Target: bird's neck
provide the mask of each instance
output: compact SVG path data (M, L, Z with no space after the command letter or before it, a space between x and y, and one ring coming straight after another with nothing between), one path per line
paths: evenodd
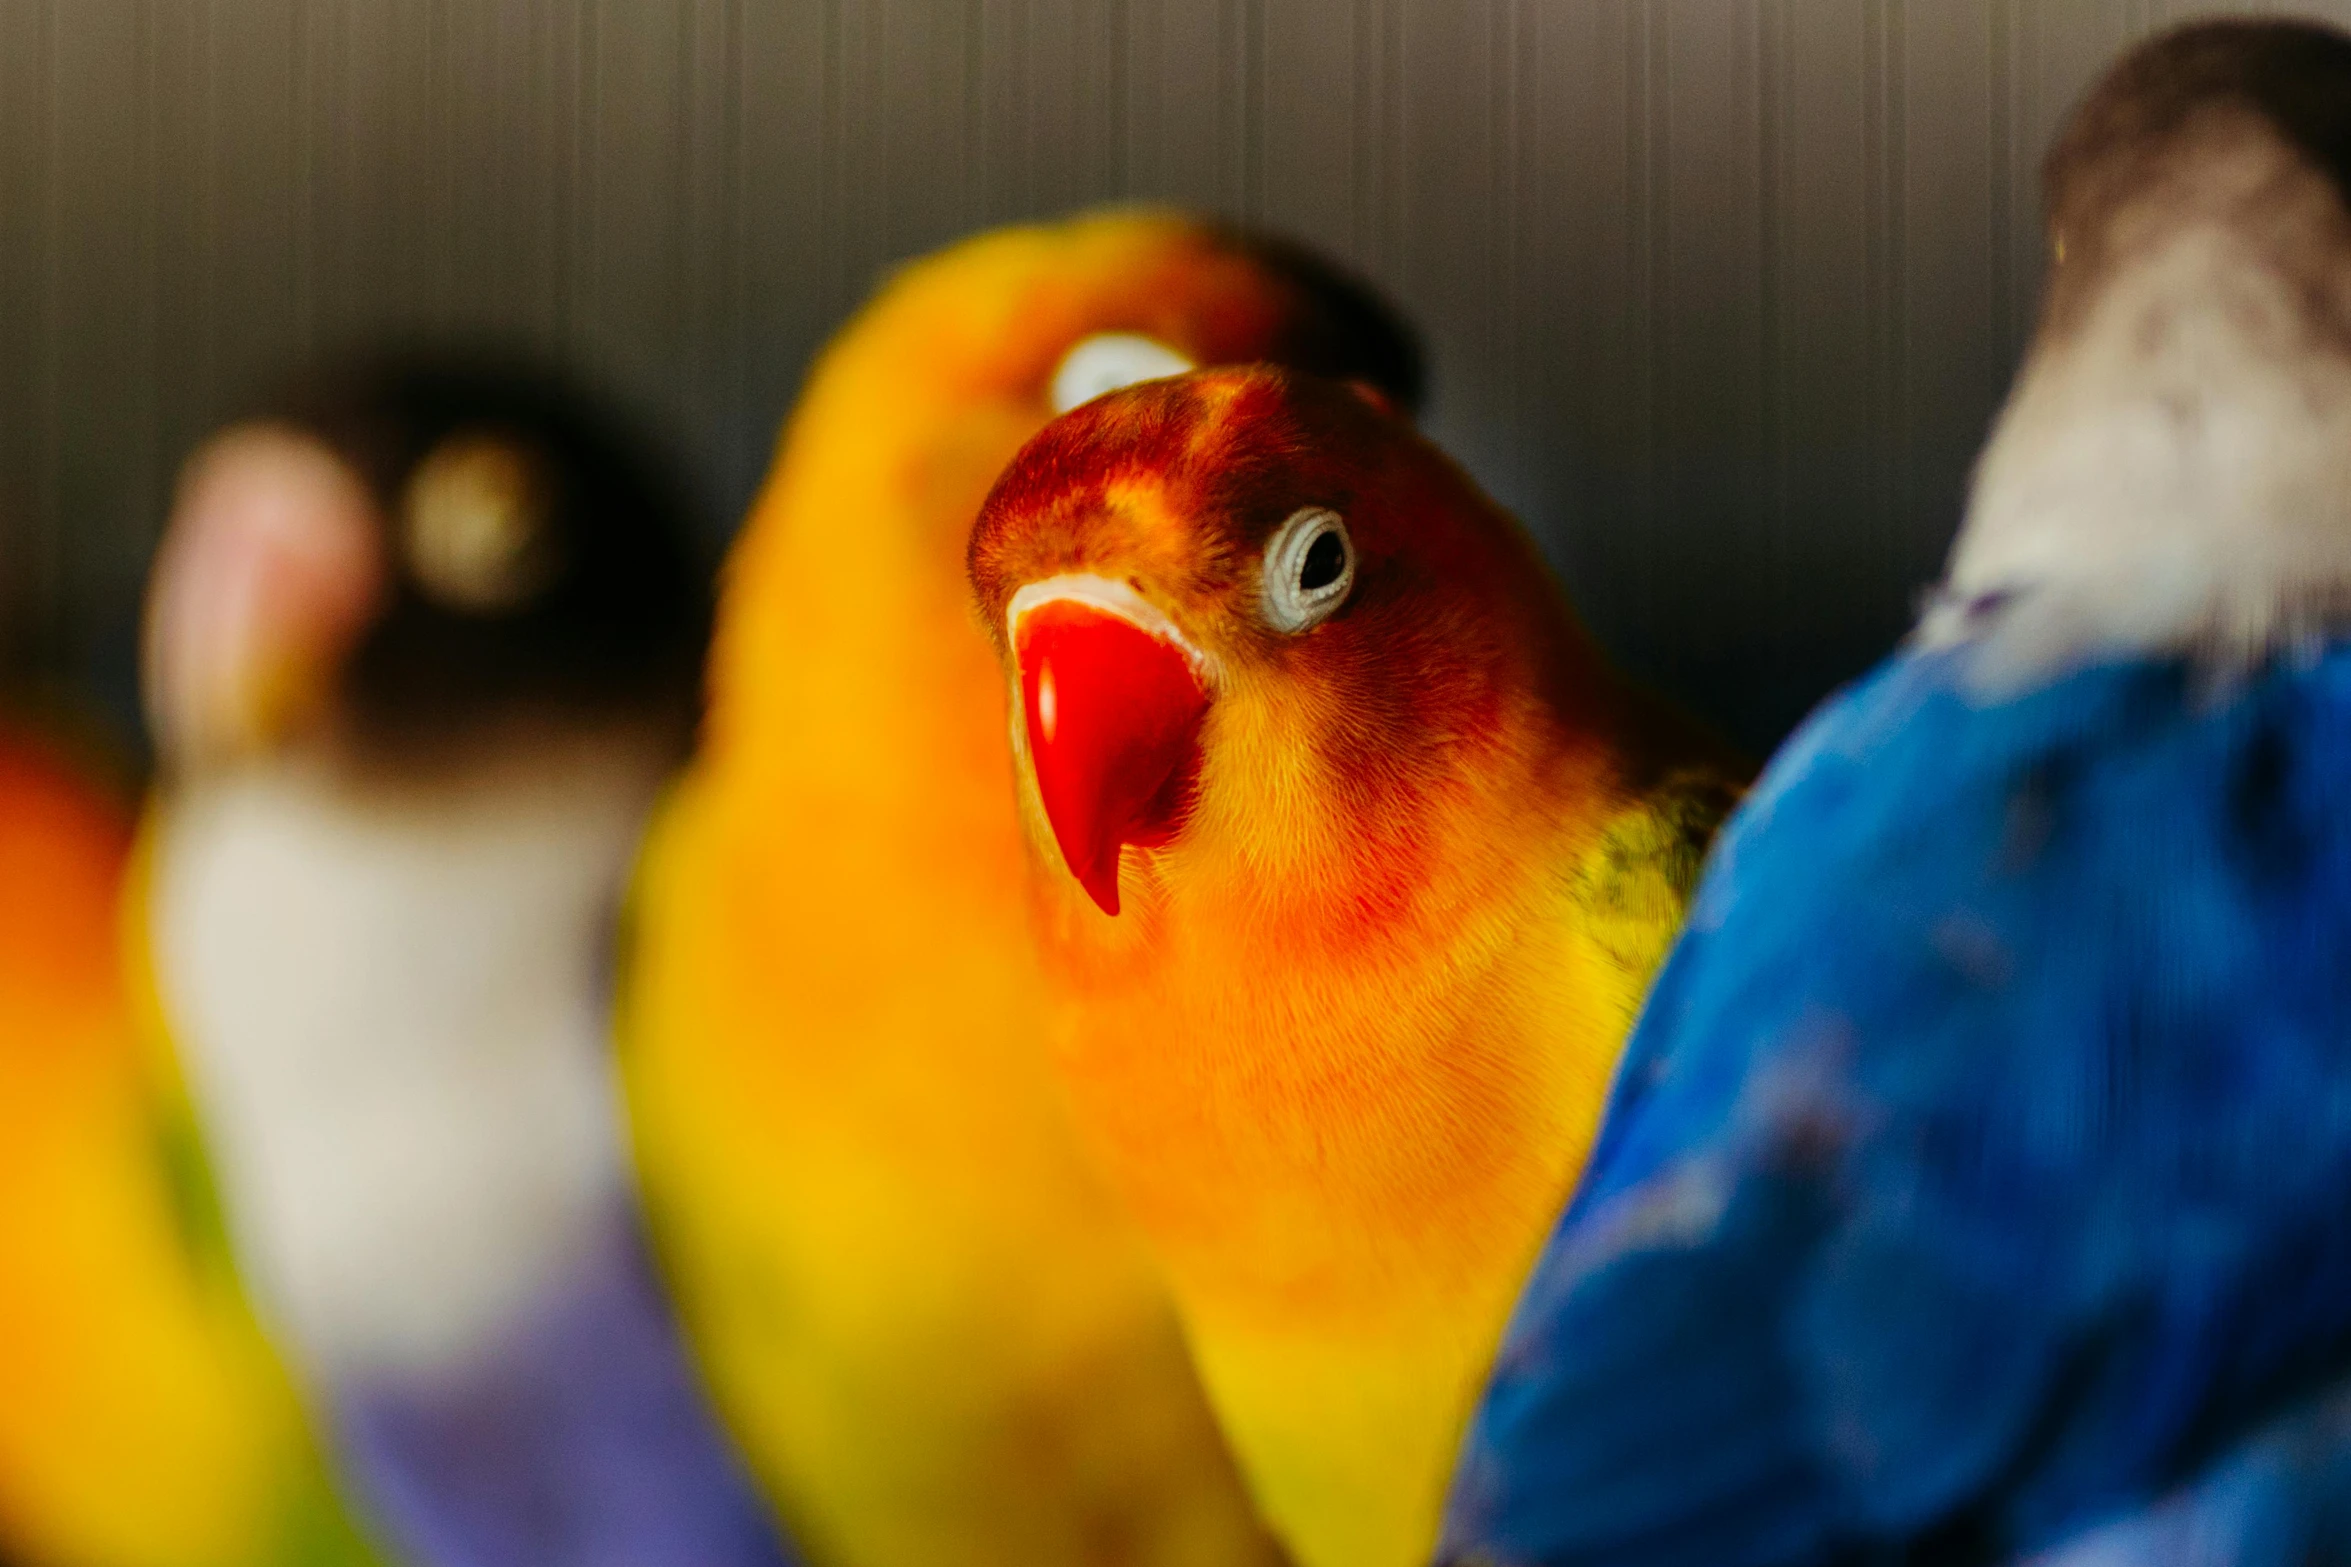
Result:
M1520 763L1356 857L1311 894L1287 901L1241 864L1196 874L1163 903L1131 908L1124 950L1086 947L1110 926L1082 908L1044 921L1055 966L1073 987L1059 1042L1079 1118L1165 1264L1205 1377L1261 1500L1306 1566L1424 1560L1460 1429L1528 1268L1580 1169L1642 983L1573 917L1574 868L1603 841L1618 790L1604 746L1554 736L1522 747Z
M1009 395L983 396L923 360L928 314L908 306L881 311L826 354L792 416L773 472L728 562L711 662L711 701L702 755L742 772L765 774L811 792L837 791L871 816L918 814L938 800L937 769L1004 751L1002 676L972 605L964 558L971 526L995 477L1044 421L1043 409Z

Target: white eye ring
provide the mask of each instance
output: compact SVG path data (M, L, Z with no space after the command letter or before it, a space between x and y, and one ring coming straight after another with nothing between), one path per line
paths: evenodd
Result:
M1294 634L1304 631L1324 620L1343 603L1352 587L1356 566L1354 547L1342 516L1329 508L1304 507L1290 515L1277 529L1264 550L1262 572L1262 599L1265 618L1276 630ZM1334 570L1326 540L1337 541L1338 557Z
M1196 368L1193 361L1158 340L1135 333L1101 333L1082 339L1065 355L1051 378L1049 394L1051 410L1057 416L1097 397L1138 383L1182 374Z

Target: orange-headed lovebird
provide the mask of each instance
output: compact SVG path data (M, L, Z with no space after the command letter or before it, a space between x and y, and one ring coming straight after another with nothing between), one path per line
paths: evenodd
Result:
M0 732L0 1130L0 1476L0 1550L31 1567L325 1567L371 1560L328 1483L286 1377L249 1312L216 1231L185 1111L165 1065L146 1050L139 985L119 929L132 837L128 810L41 739Z
M1063 418L1030 443L993 492L971 541L971 579L1008 671L1039 938L1057 1001L1055 1049L1078 1121L1163 1261L1209 1392L1267 1513L1304 1567L1399 1567L1427 1559L1459 1437L1518 1290L1583 1161L1621 1044L1738 776L1713 744L1607 668L1519 525L1376 398L1325 380L1259 367L1198 372L1105 397Z
M417 1567L781 1567L774 1521L718 1427L660 1288L634 1199L610 1047L613 928L642 825L669 766L683 756L696 711L709 601L674 484L632 431L558 376L470 356L407 355L328 376L209 442L189 464L153 575L147 673L167 777L150 817L151 891L138 920L240 1261L321 1413L354 1492Z
M641 1167L692 1330L737 1431L815 1557L854 1564L1248 1563L1274 1558L1199 1391L1153 1263L1078 1150L1041 1052L1045 1002L1025 925L1022 856L995 660L964 588L963 553L981 500L1004 463L1057 412L1110 387L1201 363L1277 358L1372 382L1403 405L1418 395L1417 350L1383 305L1308 257L1178 216L1126 210L981 235L899 272L815 364L725 581L705 745L642 860L625 1047Z

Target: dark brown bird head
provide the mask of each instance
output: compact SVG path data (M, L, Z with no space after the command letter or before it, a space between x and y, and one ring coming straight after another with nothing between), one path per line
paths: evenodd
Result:
M2164 33L2125 56L2086 96L2051 151L2044 171L2051 266L2037 334L1982 461L1948 581L1921 629L1926 644L1980 643L1982 675L2008 686L2094 658L2180 654L2231 665L2256 661L2279 644L2334 632L2351 614L2351 36L2311 23L2227 21Z
M151 581L146 656L149 705L166 762L184 768L300 744L329 744L376 768L430 762L515 726L562 730L641 722L689 732L709 618L708 588L682 486L632 430L563 378L535 369L464 356L370 362L317 378L207 442L187 463Z

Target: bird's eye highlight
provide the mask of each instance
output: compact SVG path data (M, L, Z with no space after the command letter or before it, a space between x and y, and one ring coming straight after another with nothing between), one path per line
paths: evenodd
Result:
M1052 412L1057 416L1106 393L1145 381L1182 374L1196 368L1192 360L1157 339L1134 333L1101 333L1083 339L1065 355L1050 381L1049 399Z
M448 608L468 614L499 614L519 609L546 588L558 565L549 522L551 485L535 455L511 440L490 432L453 435L424 458L412 472L402 499L399 533L402 553L412 577L428 596Z
M1343 517L1328 508L1308 507L1291 514L1276 530L1265 551L1263 569L1263 602L1266 619L1275 629L1293 634L1307 630L1333 613L1344 602L1355 576L1355 553Z

